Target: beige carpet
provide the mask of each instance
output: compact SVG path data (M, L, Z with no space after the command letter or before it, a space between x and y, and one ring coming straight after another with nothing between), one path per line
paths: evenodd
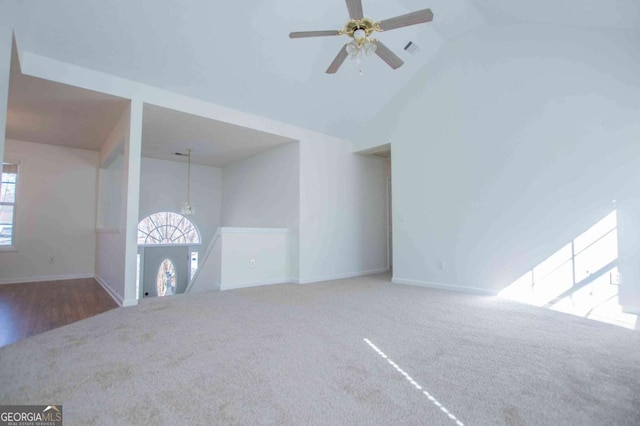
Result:
M548 425L640 425L640 333L571 316L495 299L391 284L385 275L310 285L282 285L217 293L193 294L143 301L139 307L117 309L0 349L0 404L63 404L66 425L117 424L307 424Z

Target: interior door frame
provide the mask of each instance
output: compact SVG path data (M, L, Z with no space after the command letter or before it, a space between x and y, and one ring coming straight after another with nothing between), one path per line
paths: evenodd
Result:
M137 255L139 256L139 267L137 273L137 294L138 300L142 300L144 297L144 285L143 285L145 266L144 262L145 256L145 248L168 247L187 247L189 259L187 266L188 272L188 285L192 279L191 272L191 254L194 250L200 252L201 244L175 244L173 245L138 245Z

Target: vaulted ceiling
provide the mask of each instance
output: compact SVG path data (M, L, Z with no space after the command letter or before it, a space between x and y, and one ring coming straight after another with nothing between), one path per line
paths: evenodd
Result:
M435 14L435 22L378 34L378 38L405 59L405 66L393 71L376 57L369 58L364 65L364 76L358 75L353 64L347 62L336 75L326 75L324 71L346 40L340 37L294 40L287 38L290 31L338 29L348 20L344 0L249 0L223 3L209 0L111 0L107 1L67 0L31 0L27 1L5 1L0 4L0 23L14 27L20 49L122 77L321 132L347 138L353 137L450 40L484 25L502 25L520 23L547 25L568 25L594 29L637 31L640 14L640 3L636 0L612 0L605 3L594 0L416 0L363 0L365 16L378 20L429 7ZM409 54L402 49L411 40L420 47L419 53Z

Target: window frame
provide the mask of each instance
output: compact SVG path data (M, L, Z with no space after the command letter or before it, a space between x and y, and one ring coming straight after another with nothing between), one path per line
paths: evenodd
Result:
M202 243L202 237L199 228L194 221L193 221L188 217L179 213L171 211L162 211L150 214L141 219L138 223L137 228L138 247L150 247L173 246L200 246ZM181 216L181 220L185 220L192 226L197 238L197 242L175 243L148 243L147 240L151 233L141 230L141 224L149 218L154 225L152 232L167 225L157 225L151 218L152 216L162 214ZM147 234L144 243L139 242L140 232ZM184 235L188 235L180 229L176 227Z
M13 207L12 228L11 244L7 245L0 245L0 252L14 252L18 251L17 246L17 233L18 215L20 194L21 192L23 168L23 161L6 155L2 162L2 169L0 169L0 185L2 184L1 179L1 175L5 164L16 165L17 169L16 176L16 183L14 201L13 203L0 201L0 205L7 205Z

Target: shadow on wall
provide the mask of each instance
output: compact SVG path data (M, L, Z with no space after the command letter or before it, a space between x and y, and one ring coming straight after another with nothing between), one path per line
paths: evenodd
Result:
M634 329L638 323L637 316L623 312L618 300L619 279L618 268L618 238L617 211L614 210L586 231L574 239L500 292L499 297L624 327Z

